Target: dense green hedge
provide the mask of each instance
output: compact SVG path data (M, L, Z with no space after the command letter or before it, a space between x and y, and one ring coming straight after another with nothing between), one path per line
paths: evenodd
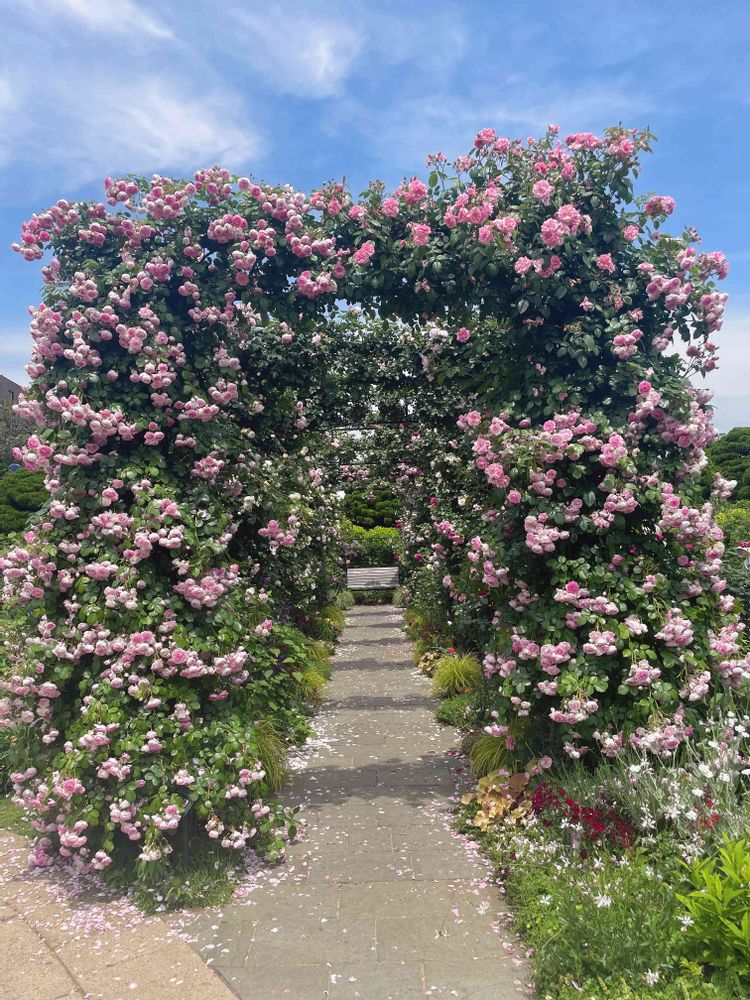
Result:
M394 590L390 589L364 589L352 591L355 605L385 605L393 603L394 594Z
M387 487L375 487L352 490L348 493L344 501L344 510L347 517L353 524L366 528L384 527L391 528L395 525L399 512L400 502L391 489Z
M750 500L750 427L735 427L706 448L712 469L719 472L727 479L737 481L737 486L733 495L733 500Z
M0 477L0 538L23 529L30 514L38 510L47 498L47 494L43 484L43 474L19 470L7 472Z
M723 573L727 581L729 590L741 603L746 615L750 610L750 571L745 565L745 556L737 551L737 547L740 543L750 540L750 500L728 505L717 513L717 522L725 534L726 553L724 558Z
M342 534L344 546L344 556L348 567L392 566L397 559L397 551L399 540L399 532L396 528L377 527L369 529L344 521Z

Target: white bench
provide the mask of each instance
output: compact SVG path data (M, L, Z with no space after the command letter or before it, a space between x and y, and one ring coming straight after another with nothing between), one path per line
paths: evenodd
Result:
M347 569L347 587L352 590L379 589L392 589L399 586L399 572L398 567L362 567Z

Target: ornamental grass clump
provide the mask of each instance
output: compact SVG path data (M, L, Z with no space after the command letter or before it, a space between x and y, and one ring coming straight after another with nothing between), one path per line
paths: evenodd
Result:
M472 654L443 654L435 665L433 676L433 691L440 697L449 697L470 692L482 682L482 673L481 666L476 656Z
M286 777L289 746L276 730L274 722L270 721L259 721L255 726L255 737L259 762L265 772L266 780L270 790L276 792L281 788Z
M351 591L347 589L343 589L336 595L335 602L336 606L345 612L355 606L354 596Z
M476 777L480 778L507 766L509 758L507 739L486 733L471 734L464 740L463 748L470 762L472 774Z

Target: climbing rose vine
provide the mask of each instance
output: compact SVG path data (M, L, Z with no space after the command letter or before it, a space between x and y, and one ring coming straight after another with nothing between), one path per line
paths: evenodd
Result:
M430 157L428 177L406 179L393 193L374 183L357 201L338 183L306 195L207 168L187 182L161 177L106 180L104 203L59 203L24 224L17 252L30 261L44 260L45 298L32 314L31 386L19 409L38 426L17 457L46 474L50 502L1 564L15 634L8 648L2 723L28 732L29 751L15 789L40 829L39 861L58 851L104 867L123 839L138 842L143 860L162 858L185 811L193 808L210 834L231 848L269 840L282 821L269 810L255 722L292 712L303 629L323 603L335 577L336 504L321 461L325 429L368 396L380 412L398 411L408 382L410 419L388 437L395 484L403 497L405 558L412 592L429 585L458 641L479 651L498 699L498 727L524 719L576 755L594 746L609 754L628 741L665 751L687 737L693 717L725 686L742 690L750 672L738 619L721 577L722 542L709 505L698 505L695 486L712 433L707 393L692 388L687 376L712 369L725 298L713 284L728 271L722 254L698 252L695 232L665 237L660 227L675 205L666 195L634 200L633 179L651 137L622 129L559 138L555 128L526 144L481 131L471 152L450 166L441 154ZM357 336L357 325L378 327L378 337ZM683 341L687 362L669 350Z
M422 324L422 366L427 379L447 389L462 388L465 404L447 431L438 424L399 436L392 451L405 501L404 534L411 589L423 605L442 605L447 639L478 651L510 747L522 736L531 744L562 747L573 757L593 750L612 755L627 745L669 754L691 734L691 724L725 691L747 695L750 667L744 630L722 575L723 537L697 480L706 463L704 447L715 438L708 394L688 379L713 369L726 296L714 289L729 269L722 253L697 251L694 230L670 237L660 227L676 206L669 196L632 199L632 176L649 136L613 130L603 138L572 134L561 144L552 128L544 139L524 146L480 131L472 154L459 160L457 180L437 157L428 188L415 181L401 189L388 219L417 212L430 233L428 248L413 246L405 266L438 322ZM725 499L733 485L717 477L714 494ZM406 246L415 223L404 220ZM681 342L687 361L672 351Z
M17 800L31 812L40 835L36 859L43 865L56 851L102 869L128 841L137 844L142 862L162 861L173 850L168 837L191 809L210 836L229 848L253 847L278 853L285 816L266 802L271 791L261 760L263 730L293 741L304 736L302 684L310 646L302 633L326 601L336 573L338 501L311 451L317 417L328 404L330 358L319 334L294 335L285 321L254 310L262 261L275 295L286 294L285 266L308 253L298 234L306 202L293 192L260 189L215 168L197 173L192 183L106 181L107 206L61 203L24 225L20 253L34 261L50 246L54 255L44 267L45 301L32 312L31 386L17 410L38 427L16 454L27 469L44 471L50 499L23 537L0 561L11 631L0 722L27 730L27 760L14 776Z

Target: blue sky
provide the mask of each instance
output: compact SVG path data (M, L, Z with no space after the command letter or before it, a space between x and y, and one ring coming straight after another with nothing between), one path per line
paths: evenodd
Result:
M20 381L28 355L27 306L39 300L39 267L25 263L8 249L23 219L60 198L101 198L103 176L131 172L184 174L213 163L305 189L344 175L356 193L374 176L395 185L402 176L422 171L425 153L440 150L452 156L468 148L477 129L488 125L508 136L538 134L552 121L564 132L603 129L607 124L649 125L660 138L641 180L642 188L677 198L674 226L696 225L708 250L723 249L731 261L727 320L720 336L721 370L712 379L719 428L750 423L750 216L748 205L750 149L750 4L745 0L723 0L717 5L687 0L557 0L470 2L296 0L287 4L235 0L0 0L0 371Z

